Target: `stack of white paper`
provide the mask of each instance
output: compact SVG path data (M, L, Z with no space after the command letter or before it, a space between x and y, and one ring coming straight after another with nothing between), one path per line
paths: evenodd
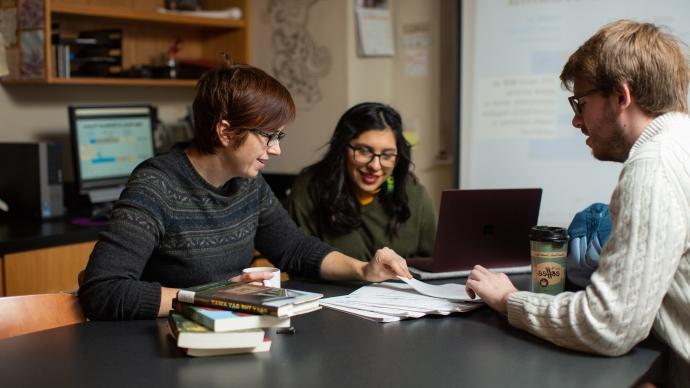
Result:
M464 312L473 310L481 306L481 300L471 300L464 290L464 285L454 284L447 284L440 286L431 285L412 279L400 279L407 283L399 283L385 282L362 287L348 295L321 299L320 304L325 307L355 315L360 317L378 322L391 322L409 318L418 318L428 314L447 315L454 312Z

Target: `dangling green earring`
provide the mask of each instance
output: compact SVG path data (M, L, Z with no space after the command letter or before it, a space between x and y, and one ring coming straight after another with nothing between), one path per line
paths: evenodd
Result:
M394 191L394 179L392 175L388 177L387 177L385 181L386 185L386 192L390 194L391 193Z

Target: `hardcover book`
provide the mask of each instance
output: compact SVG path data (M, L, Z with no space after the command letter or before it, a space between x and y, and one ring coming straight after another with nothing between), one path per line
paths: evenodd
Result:
M266 333L262 329L257 329L223 332L214 332L203 326L171 310L168 321L172 336L176 339L178 347L184 348L205 349L239 349L254 348L262 344Z
M180 302L174 299L173 304L175 311L196 322L216 332L241 330L259 328L280 327L290 327L290 318L280 318L268 315L263 315L249 314L235 311L206 307L202 307Z
M262 315L270 315L282 318L302 314L320 309L318 300L323 296L322 294L281 288L275 288L258 285L225 281L219 281L181 290L177 294L177 299L182 302L199 306L203 306Z

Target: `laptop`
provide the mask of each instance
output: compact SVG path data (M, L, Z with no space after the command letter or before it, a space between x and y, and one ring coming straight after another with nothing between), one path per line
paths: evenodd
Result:
M521 189L446 190L442 192L441 204L433 256L412 258L407 260L409 266L415 267L410 271L422 278L439 278L452 276L419 276L420 272L443 273L450 273L454 276L467 276L462 271L470 271L476 263L490 269L523 268L530 265L530 250L529 237L530 229L537 224L542 192L540 188ZM415 268L423 271L414 271Z

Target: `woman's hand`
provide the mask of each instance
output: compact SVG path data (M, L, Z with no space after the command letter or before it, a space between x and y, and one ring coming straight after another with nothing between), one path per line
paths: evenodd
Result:
M505 273L494 273L485 268L480 265L475 265L468 277L466 284L466 288L468 295L472 298L478 296L491 307L498 312L505 314L507 311L507 301L511 294L518 291L514 286Z
M390 248L384 247L384 248L377 250L373 258L363 269L363 279L370 282L379 282L400 276L408 278L412 278L407 266L406 260L400 256Z

